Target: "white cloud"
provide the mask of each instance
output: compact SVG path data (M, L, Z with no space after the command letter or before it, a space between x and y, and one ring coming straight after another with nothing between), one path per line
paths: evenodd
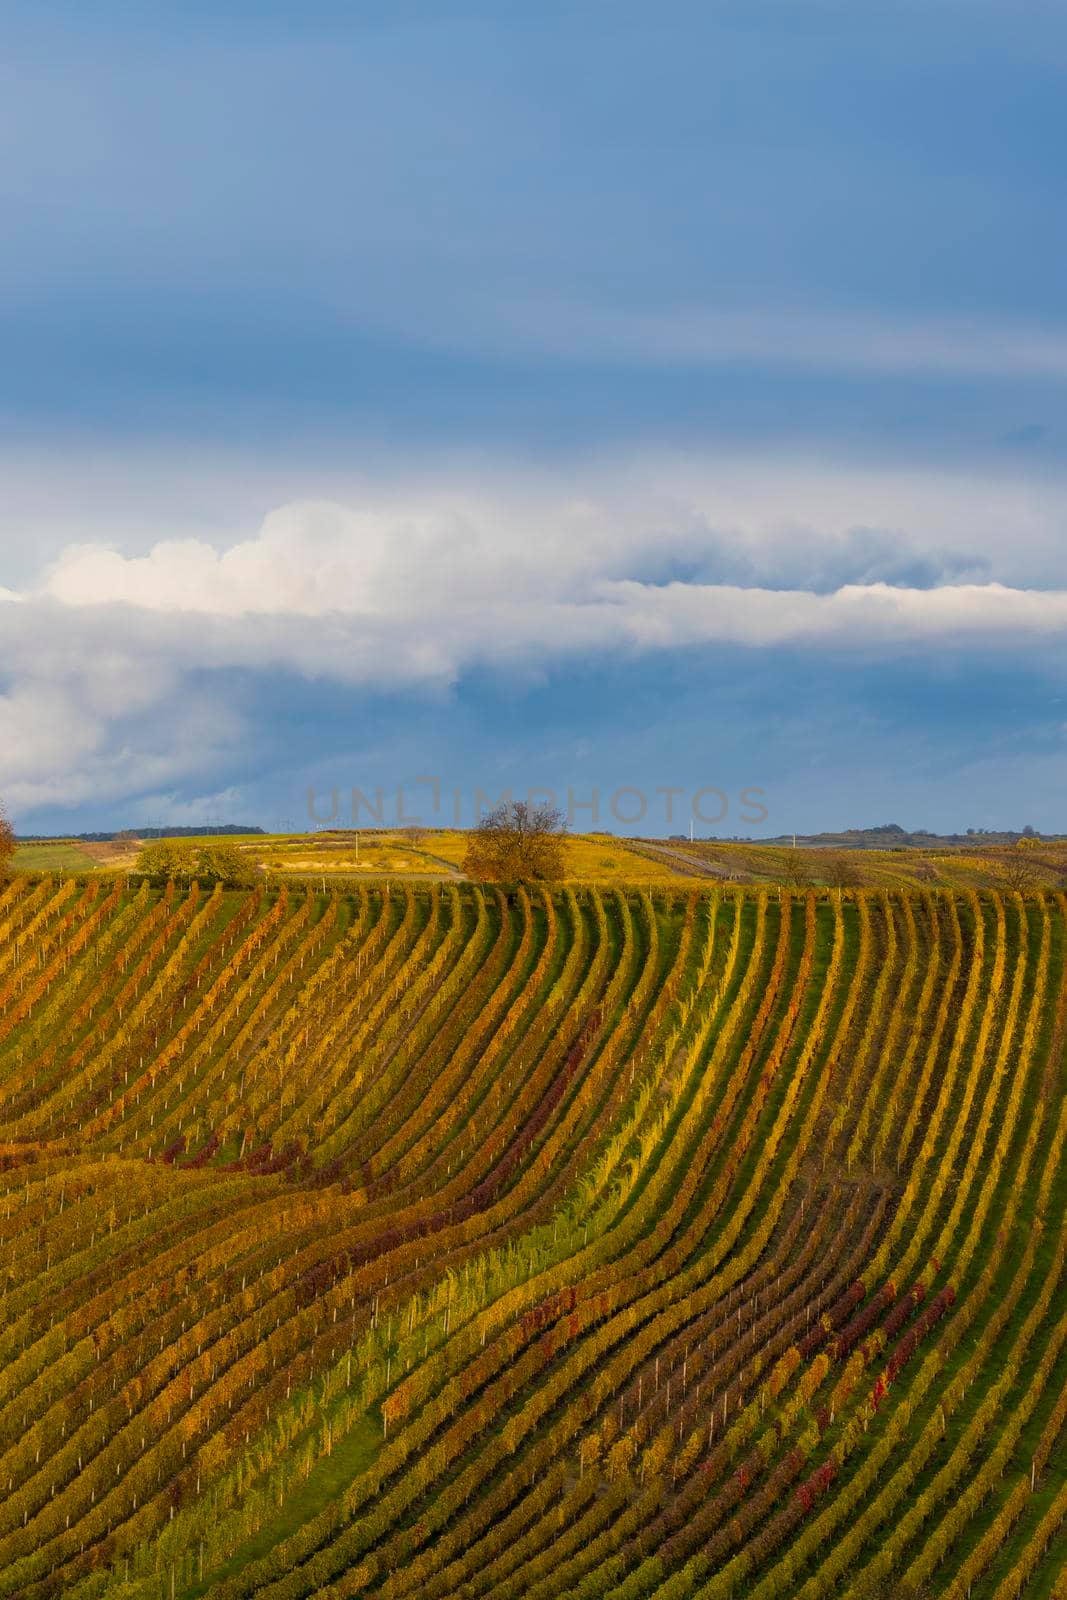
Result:
M657 588L627 582L611 585L607 596L616 599L627 631L636 644L650 649L716 641L758 647L819 643L840 646L888 646L918 641L965 642L976 639L993 644L1061 634L1067 626L1067 591L1021 591L998 584L943 585L934 589L910 589L879 583L843 586L829 594L813 594L807 591L678 584Z
M230 822L238 818L249 819L252 814L245 791L239 786L230 785L223 789L179 798L172 793L147 794L141 797L139 815L148 825L199 826Z
M96 540L69 544L35 584L0 593L0 792L15 811L150 795L156 803L230 780L234 758L252 741L236 680L267 671L361 688L447 688L474 666L538 669L570 656L669 650L696 644L889 651L921 645L1013 648L1061 638L1067 623L1067 579L1061 537L1067 498L1059 484L953 483L946 475L831 473L817 466L691 463L622 468L581 485L520 482L465 490L455 482L365 493L359 505L297 500L268 514L255 536L227 541L168 537L129 554ZM1010 567L1051 574L1054 588L1004 579Z

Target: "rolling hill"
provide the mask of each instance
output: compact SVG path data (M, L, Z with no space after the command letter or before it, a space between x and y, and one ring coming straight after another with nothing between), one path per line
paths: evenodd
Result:
M742 886L694 881L483 888L458 880L164 889L115 877L37 878L22 874L0 894L0 1596L300 1600L304 1596L512 1600L736 1600L837 1596L1045 1597L1067 1592L1067 946L1067 903L1060 894L976 889Z

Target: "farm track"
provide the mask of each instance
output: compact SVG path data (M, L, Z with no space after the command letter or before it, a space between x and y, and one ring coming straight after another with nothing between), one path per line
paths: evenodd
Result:
M0 894L0 1597L452 1600L707 1600L944 1595L953 1600L1067 1595L1067 903L1061 895L911 890L796 891L680 882L670 889L482 888L457 880L332 887L326 882L236 892L19 879Z

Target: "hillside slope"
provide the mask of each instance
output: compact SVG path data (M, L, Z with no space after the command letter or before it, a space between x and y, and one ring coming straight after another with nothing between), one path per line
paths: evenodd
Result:
M0 1596L299 1598L304 1596L762 1599L840 1595L1046 1596L1067 1591L1067 1093L1067 905L1062 896L915 891L533 888L508 895L455 881L318 894L299 888L212 893L17 877L0 898Z

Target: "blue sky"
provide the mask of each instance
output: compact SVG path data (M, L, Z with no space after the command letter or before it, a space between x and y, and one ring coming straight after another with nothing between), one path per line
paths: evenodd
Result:
M0 797L25 831L206 819L301 822L308 789L397 788L430 771L469 797L478 788L721 787L734 808L720 831L745 831L734 796L758 785L775 831L879 822L1067 829L1062 803L1067 712L1067 322L1062 150L1067 144L1067 15L1052 4L955 3L538 4L109 4L7 7L0 83Z

